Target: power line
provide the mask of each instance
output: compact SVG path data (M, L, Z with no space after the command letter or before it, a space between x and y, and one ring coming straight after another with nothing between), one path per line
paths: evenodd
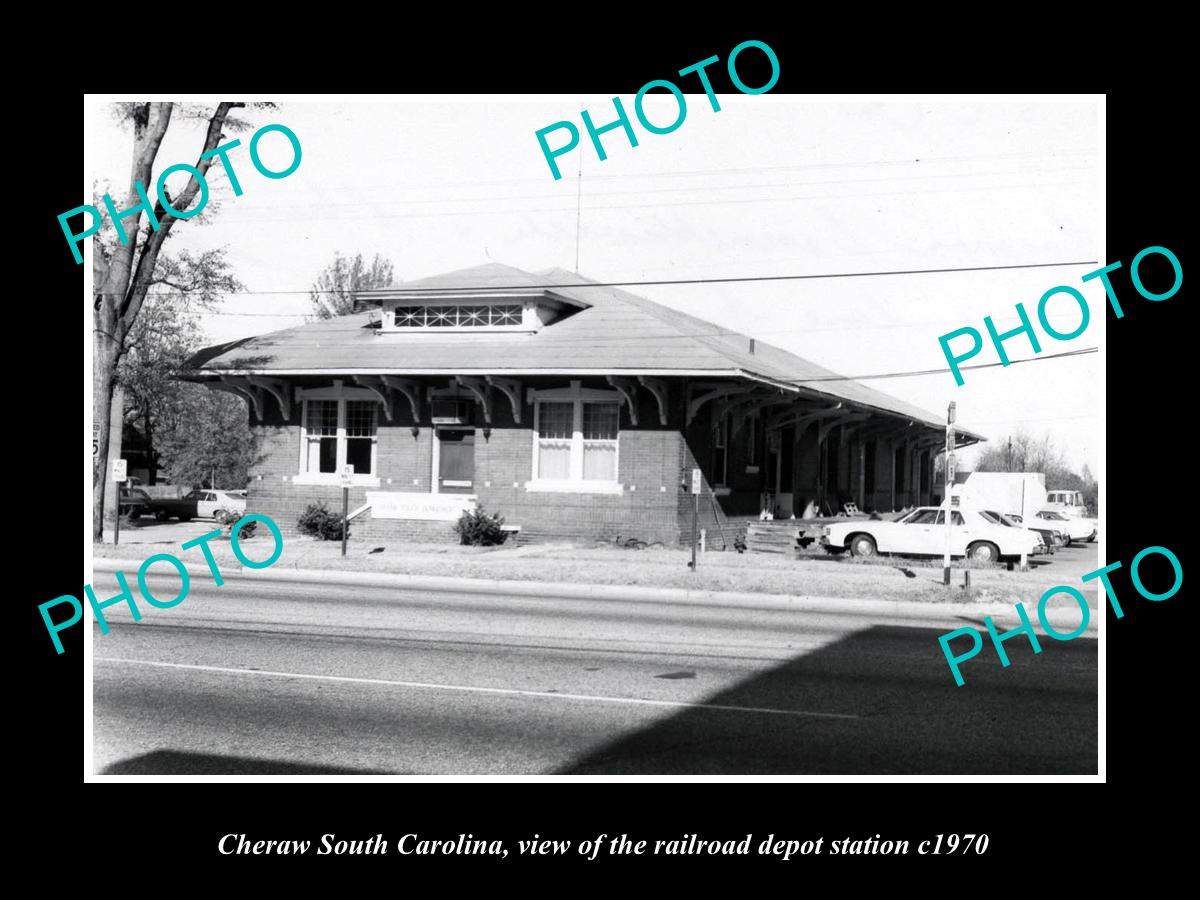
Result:
M881 197L1021 189L1029 190L1044 187L1095 184L1091 178L1015 185L956 186L940 189L835 193L757 198L742 198L653 203L609 204L592 207L596 210L661 209L677 207L706 206L736 204L789 202L808 200L861 199ZM537 207L428 212L413 212L398 214L375 214L359 213L348 216L321 216L321 222L373 220L395 220L455 216L483 216L540 213L568 213L574 211L568 206ZM242 216L235 211L222 217L222 222L229 225L240 225L293 220L295 216ZM320 204L313 204L304 208L319 210L323 208Z
M667 187L623 190L608 190L591 193L590 199L618 196L666 193L762 190L791 187L807 187L837 184L853 184L916 180L1002 176L1026 177L1065 172L1079 172L1081 167L1039 169L1027 172L1015 171L997 171L885 176L881 177L757 183L710 186ZM389 206L403 206L412 204L481 202L486 203L506 201L567 199L553 196L549 193L463 197L442 196L419 199L383 199L380 193L372 189L370 199L339 202L317 202L306 204L273 204L271 210L299 210L359 207L370 204L385 204ZM581 174L577 178L577 194L581 189Z
M849 376L832 375L800 380L789 379L788 382L794 384L804 384L844 380L855 381L939 374L949 373L950 368L931 369ZM1007 365L1012 365L1022 363L1076 356L1098 352L1098 346L1052 354L1046 354L1022 359L1010 360ZM984 368L1006 365L1005 363L998 362L960 366L959 370Z
M713 278L640 280L601 282L563 283L480 286L467 286L428 288L405 288L403 284L387 290L403 291L408 290L419 291L424 294L448 294L466 292L499 292L553 289L637 286L711 284L724 283L767 282L841 278L933 274L974 271L990 271L1087 265L1096 265L1096 260L1059 262L935 268L914 270L897 270L797 275L745 276ZM338 289L302 290L228 291L225 296L244 295L273 295L327 293L341 293ZM164 295L172 295L171 292L160 292Z
M860 161L856 162L789 164L762 166L603 174L590 176L590 180L638 179L705 176L793 170L855 168L864 168L874 166L896 166L929 165L937 163L964 163L988 160L1031 159L1060 156L1096 155L1096 149L1080 148L1060 148L1055 149L1002 154L987 154ZM464 180L453 182L425 182L394 185L397 189L414 190L424 188L439 188L484 185L516 184L520 183L545 184L545 177L483 180ZM405 158L400 155L376 157L380 159ZM340 187L331 182L328 187Z

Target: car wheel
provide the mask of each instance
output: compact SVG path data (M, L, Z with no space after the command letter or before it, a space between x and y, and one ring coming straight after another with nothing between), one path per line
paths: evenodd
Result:
M874 540L870 535L862 534L854 535L850 542L850 548L852 556L861 557L870 557L876 555L877 551L877 546Z
M170 516L169 512L164 509L160 509L155 511L155 520L162 522L169 520Z
M225 508L219 508L214 511L213 516L212 516L216 523L224 525L228 521L230 514Z
M979 562L990 563L998 562L1000 555L998 547L990 542L977 542L968 549L968 556L971 560Z

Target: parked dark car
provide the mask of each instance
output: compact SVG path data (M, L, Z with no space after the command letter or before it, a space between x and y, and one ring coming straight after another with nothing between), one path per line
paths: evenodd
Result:
M164 497L153 499L151 510L158 521L166 521L172 518L177 518L182 522L188 522L197 515L197 500L193 495L198 492L194 491L187 496L178 498Z
M119 514L124 515L131 519L138 519L142 514L152 512L155 501L142 489L121 487L119 494Z

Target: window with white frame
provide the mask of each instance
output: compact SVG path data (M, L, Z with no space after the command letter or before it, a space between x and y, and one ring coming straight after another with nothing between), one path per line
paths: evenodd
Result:
M309 481L336 481L345 466L353 464L355 479L377 482L377 420L379 403L371 392L360 388L343 388L339 382L333 388L307 389L299 392L303 402L301 436L300 478Z
M582 420L583 480L588 481L617 481L617 470L616 466L620 408L617 402L596 403L583 401L582 405Z
M538 403L537 411L538 429L538 450L535 477L539 479L569 479L571 475L571 460L574 438L574 402L543 401Z
M616 392L579 388L579 382L572 382L571 388L531 392L535 409L533 477L526 487L535 490L621 490L618 480L620 413L621 396Z

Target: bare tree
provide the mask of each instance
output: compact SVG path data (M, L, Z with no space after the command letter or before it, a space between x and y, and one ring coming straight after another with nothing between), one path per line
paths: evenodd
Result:
M393 264L377 254L369 264L365 263L362 254L357 254L351 259L336 252L333 262L323 270L314 282L310 291L310 297L317 319L328 319L354 312L353 292L388 287L393 283Z
M981 452L975 464L975 471L1020 472L1040 472L1046 474L1046 488L1053 490L1082 490L1088 504L1095 508L1097 493L1097 484L1088 466L1084 465L1080 473L1072 471L1061 450L1056 447L1049 433L1037 438L1019 429L1013 434L991 444Z
M112 422L121 422L124 400L117 388L117 369L150 287L170 277L158 268L160 253L178 218L169 209L189 212L200 188L199 181L192 175L179 195L171 198L164 187L152 210L160 225L157 230L141 228L142 214L140 209L120 222L128 241L107 248L99 235L94 240L93 270L95 287L93 344L94 352L93 383L94 415L97 429L96 458L93 474L93 539L102 539L106 481L109 468ZM139 189L152 184L153 168L172 117L174 104L166 102L124 104L117 113L127 116L133 127L132 165L124 210L140 205ZM229 113L244 103L220 102L209 117L205 137L194 168L203 176L209 169L214 157L204 158L203 154L221 145L225 125L234 126Z

